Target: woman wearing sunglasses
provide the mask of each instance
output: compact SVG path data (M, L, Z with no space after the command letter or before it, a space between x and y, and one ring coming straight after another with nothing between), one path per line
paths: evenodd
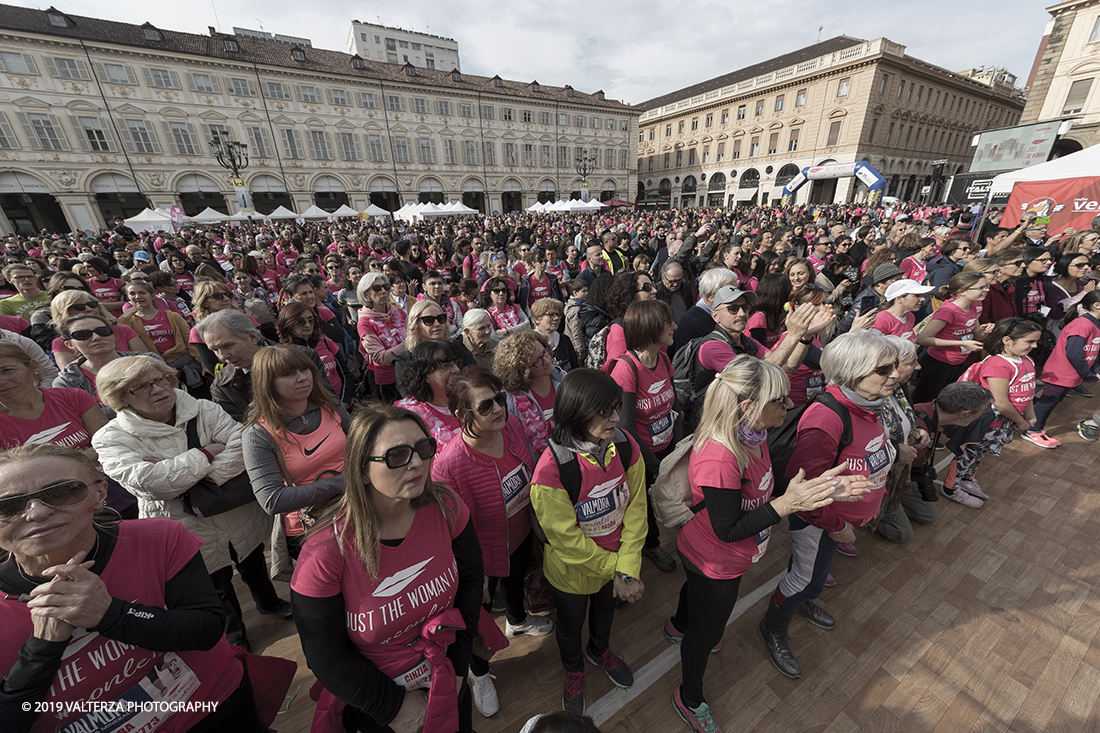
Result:
M324 368L324 372L341 404L347 406L351 404L354 394L354 386L349 376L347 366L337 345L333 340L321 332L319 322L313 309L303 303L292 301L283 306L279 313L276 323L280 343L309 347L316 351Z
M996 265L998 269L987 277L991 289L982 304L979 322L994 325L1006 318L1012 318L1018 315L1016 298L1013 284L1023 272L1025 259L1017 249L1000 251L987 258L992 265Z
M407 319L405 311L392 305L390 298L391 287L388 278L380 272L368 272L359 282L357 294L361 304L357 326L361 351L373 370L376 389L375 396L386 402L393 402L401 398L396 384L396 371L393 362L394 357L403 353Z
M309 523L326 503L344 491L344 458L345 434L350 418L342 406L337 405L323 383L318 369L304 352L292 346L280 345L259 349L252 364L252 400L243 438L243 451L245 466L260 505L270 515L280 517L290 556L297 558Z
M622 324L626 311L632 303L657 299L657 291L649 275L644 272L631 270L618 273L612 278L605 297L606 310L612 321L607 331L605 342L606 360L603 367L609 370L613 360L624 355L627 351L625 335Z
M489 313L494 325L494 331L497 338L501 338L530 328L530 321L522 310L515 302L514 285L508 277L491 277L482 288L481 301L482 307Z
M67 348L76 358L65 366L52 383L53 387L81 389L97 399L96 378L100 370L109 363L124 356L149 355L160 360L160 356L141 351L119 351L114 331L106 319L99 314L85 314L72 317L63 322L60 329ZM114 417L114 410L99 403L109 419Z
M449 379L465 366L459 346L455 342L440 340L429 340L421 343L411 352L401 376L401 388L406 397L396 402L397 406L414 412L424 420L439 445L444 447L462 428L449 406L446 390Z
M348 432L346 492L305 542L291 584L297 626L306 661L323 687L317 707L336 730L384 731L422 731L427 717L439 731L470 731L472 726L472 707L466 677L479 618L483 578L482 554L469 510L459 497L430 478L436 443L423 421L415 414L390 405L372 405L356 412Z
M249 650L245 626L233 584L234 564L261 611L284 619L289 617L289 604L278 597L269 577L263 550L271 531L272 521L255 501L207 518L194 515L185 508L185 494L204 477L220 485L245 471L241 448L242 427L218 405L192 396L177 388L176 371L161 361L148 356L130 356L112 361L101 370L96 381L101 400L118 414L92 439L106 474L138 499L140 516L174 519L203 540L201 555L223 605L226 618L224 630L230 642ZM188 425L194 421L195 439L189 440Z
M129 326L119 324L94 296L82 290L60 291L50 302L51 325L56 333L61 334L61 324L67 319L80 315L96 315L101 317L112 327L116 349L124 351L145 351L145 346L139 335ZM79 356L70 350L63 336L59 335L52 343L51 349L59 369L63 369Z
M193 699L218 703L215 709L137 713L130 723L148 725L159 715L164 730L256 732L263 729L247 674L222 635L222 606L203 565L198 538L174 521L156 520L97 523L94 512L105 508L106 482L91 459L77 451L53 445L27 445L0 454L0 543L13 557L0 566L0 662L5 670L4 729L15 731L63 728L74 730L102 729L102 713L88 709L55 714L35 711L39 703L83 703L93 698L105 702L135 699L173 700L163 692L178 684L194 686ZM79 674L65 674L66 684L49 684L67 670L80 670Z
M448 405L462 426L460 436L453 439L444 447L432 470L432 479L446 485L460 495L469 507L481 546L488 585L482 600L488 613L499 583L503 585L506 611L505 634L510 638L525 635L540 637L550 633L554 626L548 617L529 615L524 608L524 579L530 559L534 541L529 511L531 477L536 462L521 422L506 411L507 398L500 380L483 366L471 366L452 376L446 386ZM499 701L486 658L473 657L470 667L474 703L483 717L493 716L499 709Z
M449 339L450 331L446 315L438 303L431 300L416 300L408 311L407 329L404 340L405 350L401 353L394 356L393 361L399 389L402 389L402 375L413 350L420 344L429 341L439 341ZM471 355L469 363L474 363Z
M546 539L543 568L557 607L557 642L567 681L562 700L563 710L584 714L585 661L603 669L616 687L631 687L634 677L622 657L611 650L610 637L616 597L634 603L646 589L640 578L641 556L647 529L644 465L636 441L617 427L623 391L610 375L598 370L581 368L566 375L557 394L551 443L537 462L531 488L531 502ZM586 613L589 617L589 640L582 653L581 639Z
M889 470L897 454L879 415L899 379L898 351L881 332L871 329L841 334L825 347L820 361L827 385L826 392L836 404L813 403L803 413L797 427L797 447L786 468L787 478L817 479L839 465L848 465L844 473L869 491L850 501L841 501L788 516L792 544L792 559L787 573L780 581L758 629L772 663L785 676L798 679L802 673L788 642L788 630L796 612L817 628L832 629L836 623L832 616L812 602L821 595L839 544L856 542L855 528L868 524L879 510ZM850 444L841 446L844 426L839 410L847 410L852 431Z
M1053 278L1049 281L1046 304L1049 308L1048 319L1051 330L1056 331L1059 323L1067 313L1073 312L1075 306L1084 298L1086 293L1096 289L1097 281L1089 277L1092 270L1089 259L1083 255L1071 253L1062 256L1056 261L1053 271Z

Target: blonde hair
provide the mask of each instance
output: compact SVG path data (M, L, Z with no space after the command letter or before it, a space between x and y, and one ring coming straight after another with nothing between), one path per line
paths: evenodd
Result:
M406 327L406 335L404 341L406 350L410 352L423 341L419 332L420 318L424 311L428 308L433 306L439 309L441 313L446 315L439 303L427 299L415 301L408 312ZM449 334L449 329L445 328L445 339Z
M161 360L150 356L129 356L116 359L110 362L101 369L96 379L96 388L101 401L116 412L120 412L129 406L124 402L127 391L142 375L150 372L169 377L174 388L177 380L176 371Z
M212 312L205 307L205 303L214 293L223 292L231 294L230 303L231 307L236 307L236 300L224 282L208 279L195 281L192 297L192 312L196 321L202 320Z
M749 426L756 424L768 403L786 397L790 390L789 379L780 367L752 357L740 356L730 363L718 374L707 389L700 423L696 430L693 446L698 451L708 441L721 445L733 453L742 469L746 466L748 457L745 446L740 442L739 429L742 425ZM742 404L745 399L752 403L746 411Z
M96 300L99 304L97 310L90 312L92 313L105 319L110 326L118 321L111 315L94 294L81 290L60 291L50 302L51 324L60 334L62 324L73 314L67 313L75 302L82 302L86 299ZM86 310L77 315L87 315L90 311Z

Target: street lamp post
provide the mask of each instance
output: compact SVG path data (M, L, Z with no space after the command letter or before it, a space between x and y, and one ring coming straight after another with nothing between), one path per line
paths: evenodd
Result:
M581 200L587 202L589 199L589 193L588 176L595 171L596 155L588 156L578 149L575 162L575 169L582 179L581 190Z
M247 144L232 140L223 140L216 134L209 142L219 165L233 173L231 182L237 199L237 207L239 211L253 211L254 205L249 191L244 181L241 177L240 172L249 166Z

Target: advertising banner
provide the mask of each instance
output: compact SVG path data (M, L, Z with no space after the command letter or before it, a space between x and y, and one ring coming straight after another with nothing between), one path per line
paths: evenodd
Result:
M1016 183L1011 194L1001 223L1001 227L1015 227L1024 215L1034 212L1037 216L1037 223L1048 225L1048 235L1057 235L1069 227L1081 232L1090 228L1092 219L1100 214L1100 178L1077 178L1065 180L1021 182Z

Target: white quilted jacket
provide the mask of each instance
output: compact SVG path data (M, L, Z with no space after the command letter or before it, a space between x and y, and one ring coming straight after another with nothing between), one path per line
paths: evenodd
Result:
M201 552L208 571L212 572L230 564L229 543L233 545L239 558L243 559L269 538L273 521L256 502L207 519L186 514L178 497L202 478L209 477L219 484L244 471L242 451L242 427L214 402L197 399L177 388L175 426L149 420L126 408L93 436L93 445L106 473L137 498L141 517L165 517L177 520L203 540ZM197 415L200 444L222 443L227 447L211 462L197 449L187 449L186 423ZM162 459L156 462L146 461L147 456Z

